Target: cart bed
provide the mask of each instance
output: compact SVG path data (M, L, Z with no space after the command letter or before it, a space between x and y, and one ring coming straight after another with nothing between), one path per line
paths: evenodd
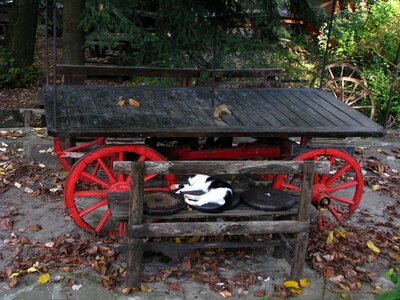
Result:
M381 136L385 133L382 127L327 92L318 89L266 88L215 88L215 98L212 88L181 88L127 87L74 85L57 86L57 100L54 108L54 87L50 86L43 88L41 96L45 102L49 135L67 137L92 137L96 136L113 137L156 137L231 136L274 137L303 136L320 137L377 136ZM214 119L214 108L225 103L233 114L221 114L221 120ZM139 101L141 105L138 109L128 104L129 98ZM116 105L121 96L125 101L125 105L121 107Z

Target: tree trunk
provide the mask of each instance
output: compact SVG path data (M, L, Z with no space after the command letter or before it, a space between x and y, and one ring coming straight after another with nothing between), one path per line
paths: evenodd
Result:
M84 65L84 50L83 46L84 42L84 32L80 25L81 17L84 11L85 7L85 0L70 0L64 1L63 14L63 63L66 64Z
M11 10L10 25L6 37L6 47L15 61L18 67L23 68L31 66L33 64L34 56L34 49L36 37L36 33L38 14L38 0L15 0Z

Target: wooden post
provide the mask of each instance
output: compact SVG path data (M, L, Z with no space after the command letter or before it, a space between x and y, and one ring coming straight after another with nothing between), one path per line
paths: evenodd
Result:
M132 288L139 288L141 281L141 265L143 253L143 242L142 238L135 238L131 237L131 225L143 224L143 198L144 176L144 162L137 162L132 164L131 175L131 189L129 197L129 216L128 227L126 231L128 248L127 254L127 269L126 286Z
M301 221L305 221L309 222L310 216L310 208L312 196L313 181L314 167L314 162L310 161L304 161L302 167L302 171L303 177L301 186L301 190L299 207L298 220ZM291 270L291 279L299 280L301 276L303 271L308 241L308 231L296 234L295 239L294 258Z

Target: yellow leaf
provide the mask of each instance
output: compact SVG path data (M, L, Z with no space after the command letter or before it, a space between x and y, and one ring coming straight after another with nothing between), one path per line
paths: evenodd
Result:
M37 134L36 133L37 137L44 138L46 136L43 134Z
M27 269L28 274L29 273L38 272L38 271L35 267L31 267Z
M66 266L66 267L59 268L59 271L62 272L69 272L70 271L70 267Z
M124 100L121 100L117 101L116 105L120 107L123 107L125 105L125 101Z
M40 284L46 284L51 278L50 274L49 273L45 273L45 274L40 275L37 280Z
M328 235L327 242L326 240L327 245L332 245L334 243L335 239L335 233L334 231L330 231Z
M351 300L351 298L345 293L340 293L341 298L347 300Z
M17 277L21 274L19 272L15 272L11 274L8 278L13 279L11 278Z
M232 115L232 112L231 112L226 104L222 104L220 105L214 109L214 118L219 119L221 118L222 113L226 113Z
M144 285L142 282L140 286L140 291L144 292L148 292L148 293L152 292L152 290Z
M177 237L174 238L175 242L176 243L181 243L181 238Z
M339 231L338 231L340 236L343 238L347 239L347 235L344 229L342 228L341 227Z
M378 249L370 239L367 243L368 248L374 252L375 253L379 253L381 252L379 248Z
M44 130L44 128L40 128L36 127L31 129L35 131L40 131Z
M130 98L129 97L129 101L128 99L130 105L135 107L139 107L141 106L140 102L134 99Z
M376 191L380 189L381 188L380 185L376 184L375 185L371 185L370 188L374 191Z
M225 298L231 297L232 295L232 293L228 290L222 290L224 291L220 292L221 293L219 294Z
M284 287L287 288L293 288L297 289L300 288L299 283L297 281L289 280L287 282L286 280L283 284Z
M302 293L302 289L300 288L290 288L289 291L293 294L300 295Z
M199 242L200 238L200 236L194 236L190 238L186 241L189 243L190 243L194 244Z
M341 283L338 283L338 286L343 290L348 291L351 289L349 287Z
M305 278L301 278L300 281L300 286L304 288L305 288L309 287L310 283L311 283L309 279Z

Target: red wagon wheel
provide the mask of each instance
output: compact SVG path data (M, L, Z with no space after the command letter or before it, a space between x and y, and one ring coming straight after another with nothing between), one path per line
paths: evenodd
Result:
M333 227L351 216L358 206L362 198L364 183L360 166L352 156L342 151L334 149L319 149L307 152L295 158L294 161L310 160L319 161L324 160L329 161L331 166L329 174L314 175L314 184L312 194L312 204L321 212L317 218L320 230ZM278 189L300 190L300 175L291 176L285 175L279 175L275 178L273 186Z
M71 168L65 185L64 200L66 206L72 218L77 225L82 228L93 233L106 232L113 235L116 232L115 227L110 220L111 212L108 206L108 192L129 192L130 175L115 174L113 170L113 161L164 161L165 159L162 155L150 148L140 145L119 145L117 146L106 146L95 150L87 154L83 157ZM162 178L156 174L150 174L145 176L145 190L163 190L168 191L170 186L175 183L175 177L172 175L166 175ZM83 183L82 178L89 179L92 183Z

